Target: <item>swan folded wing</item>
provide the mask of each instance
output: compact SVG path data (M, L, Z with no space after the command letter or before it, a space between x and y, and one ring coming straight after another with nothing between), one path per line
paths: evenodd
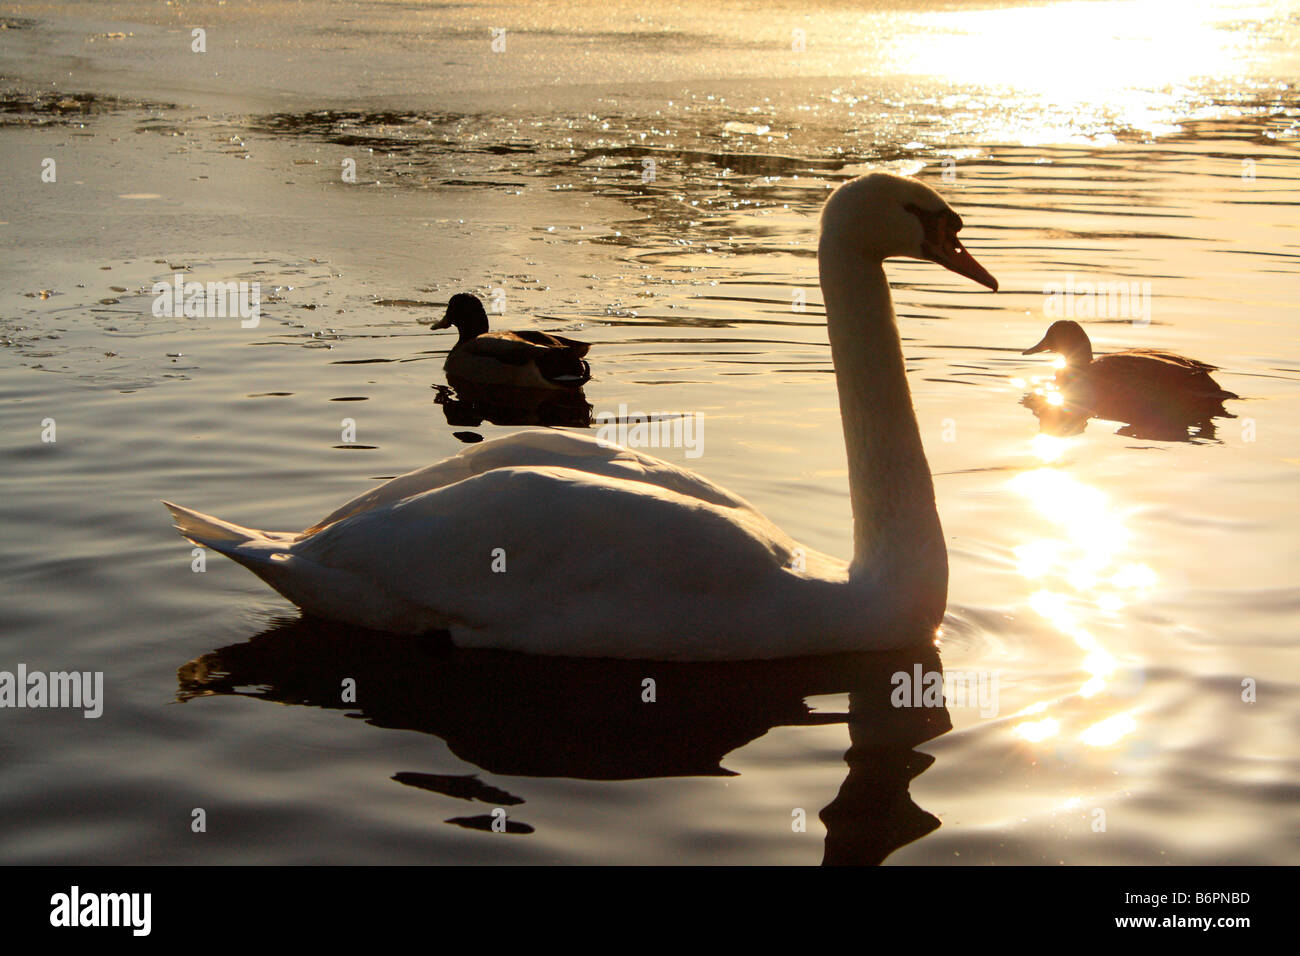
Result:
M353 515L294 545L294 555L352 581L374 581L376 608L395 603L424 610L409 620L450 627L458 642L510 647L513 642L537 642L539 634L553 635L557 643L583 633L613 642L607 652L622 657L621 636L631 628L650 634L675 627L695 634L694 614L701 628L724 626L707 616L759 601L772 590L755 582L776 582L790 563L795 542L752 509L714 504L645 482L558 467L502 468ZM589 653L592 647L563 647L556 643L553 653ZM520 649L538 650L534 643L520 644ZM723 596L747 601L718 601Z
M397 477L352 499L304 532L303 536L313 534L347 517L498 469L520 467L568 467L594 474L640 481L711 503L754 511L748 502L703 478L660 459L608 443L602 443L590 435L547 429L532 429L478 444L453 457Z

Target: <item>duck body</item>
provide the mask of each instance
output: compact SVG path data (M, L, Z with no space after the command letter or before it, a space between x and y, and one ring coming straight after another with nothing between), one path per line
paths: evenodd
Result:
M1133 349L1094 357L1090 340L1083 328L1073 321L1062 320L1054 323L1040 342L1022 353L1027 355L1047 351L1057 352L1065 358L1065 365L1056 371L1056 380L1070 409L1081 414L1117 421L1154 420L1167 421L1185 419L1190 421L1223 413L1222 402L1240 397L1221 388L1211 375L1215 366L1166 351L1149 349Z
M547 390L581 388L590 378L590 366L584 358L589 348L586 343L540 331L489 331L486 311L477 296L459 292L450 299L445 317L431 328L437 330L455 326L459 333L458 341L448 355L444 368L448 376L481 385Z
M854 545L849 563L800 546L741 497L668 462L582 434L537 429L474 445L455 456L391 480L348 502L302 533L259 532L166 502L182 535L243 565L309 614L378 630L415 634L445 629L456 645L558 655L666 660L747 660L888 649L931 642L946 610L948 555L911 397L883 259L894 255L930 260L996 290L997 283L955 237L962 221L933 189L911 179L877 173L842 184L823 205L818 260L847 455Z

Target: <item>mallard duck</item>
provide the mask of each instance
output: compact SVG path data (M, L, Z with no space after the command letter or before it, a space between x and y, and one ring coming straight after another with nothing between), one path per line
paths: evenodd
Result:
M447 374L475 384L537 389L570 389L580 387L590 379L590 367L584 357L590 345L571 339L539 331L489 331L487 313L480 299L469 293L458 293L451 297L444 317L430 328L438 331L455 325L459 333L458 341L448 355L444 368Z
M878 172L843 184L827 199L822 212L818 262L847 455L854 544L850 563L800 546L744 499L677 465L584 434L534 429L474 445L459 454L365 492L301 534L255 531L168 503L181 534L240 563L308 613L372 629L415 634L446 630L456 645L558 655L666 660L746 660L894 648L931 643L945 612L949 564L933 484L911 398L884 260L899 255L931 261L995 290L998 283L958 241L962 220L932 188L914 180Z
M1060 319L1051 325L1042 340L1021 354L1027 355L1053 351L1063 357L1065 363L1056 371L1056 380L1068 409L1076 413L1112 420L1131 422L1150 419L1195 421L1222 408L1222 401L1240 397L1220 387L1209 374L1217 367L1165 351L1148 349L1133 349L1094 357L1090 338L1078 322Z

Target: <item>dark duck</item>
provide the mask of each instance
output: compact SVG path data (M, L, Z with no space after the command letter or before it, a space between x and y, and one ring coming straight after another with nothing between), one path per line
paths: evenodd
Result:
M451 297L444 318L430 328L439 330L454 326L459 332L458 341L448 355L444 368L449 380L457 379L468 383L531 389L578 389L590 379L590 367L584 357L589 348L588 344L540 331L489 331L487 314L481 300L469 293L459 293Z
M1056 382L1068 410L1080 415L1124 422L1163 421L1199 421L1224 414L1223 401L1240 397L1221 388L1210 375L1217 367L1163 350L1135 349L1095 356L1088 335L1076 321L1064 320L1053 322L1042 340L1021 354L1054 352L1062 356L1065 364L1056 371Z

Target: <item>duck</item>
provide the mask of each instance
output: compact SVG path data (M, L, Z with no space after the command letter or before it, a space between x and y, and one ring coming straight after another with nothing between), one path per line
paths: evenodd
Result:
M1055 374L1066 408L1074 414L1132 423L1147 421L1198 421L1224 413L1222 402L1240 397L1220 387L1210 374L1217 367L1166 351L1140 348L1094 356L1091 341L1080 323L1067 319L1053 322L1040 342L1022 352L1025 356L1049 351L1061 355L1065 362Z
M452 296L442 319L430 328L435 331L454 326L459 331L459 338L449 353L443 368L450 380L457 379L469 384L535 389L576 389L585 384L591 376L589 363L583 358L589 350L588 344L564 337L534 330L490 332L484 304L476 295L461 292Z
M302 532L261 532L164 501L181 535L244 566L308 615L375 631L449 636L455 646L574 657L656 660L758 660L913 647L933 642L946 610L949 563L933 483L913 406L884 260L897 256L931 261L996 292L998 283L957 238L963 220L934 189L917 180L875 172L838 185L821 208L818 265L847 457L853 552L849 562L800 545L741 496L688 469L587 433L531 429L469 446L460 453L365 491Z

